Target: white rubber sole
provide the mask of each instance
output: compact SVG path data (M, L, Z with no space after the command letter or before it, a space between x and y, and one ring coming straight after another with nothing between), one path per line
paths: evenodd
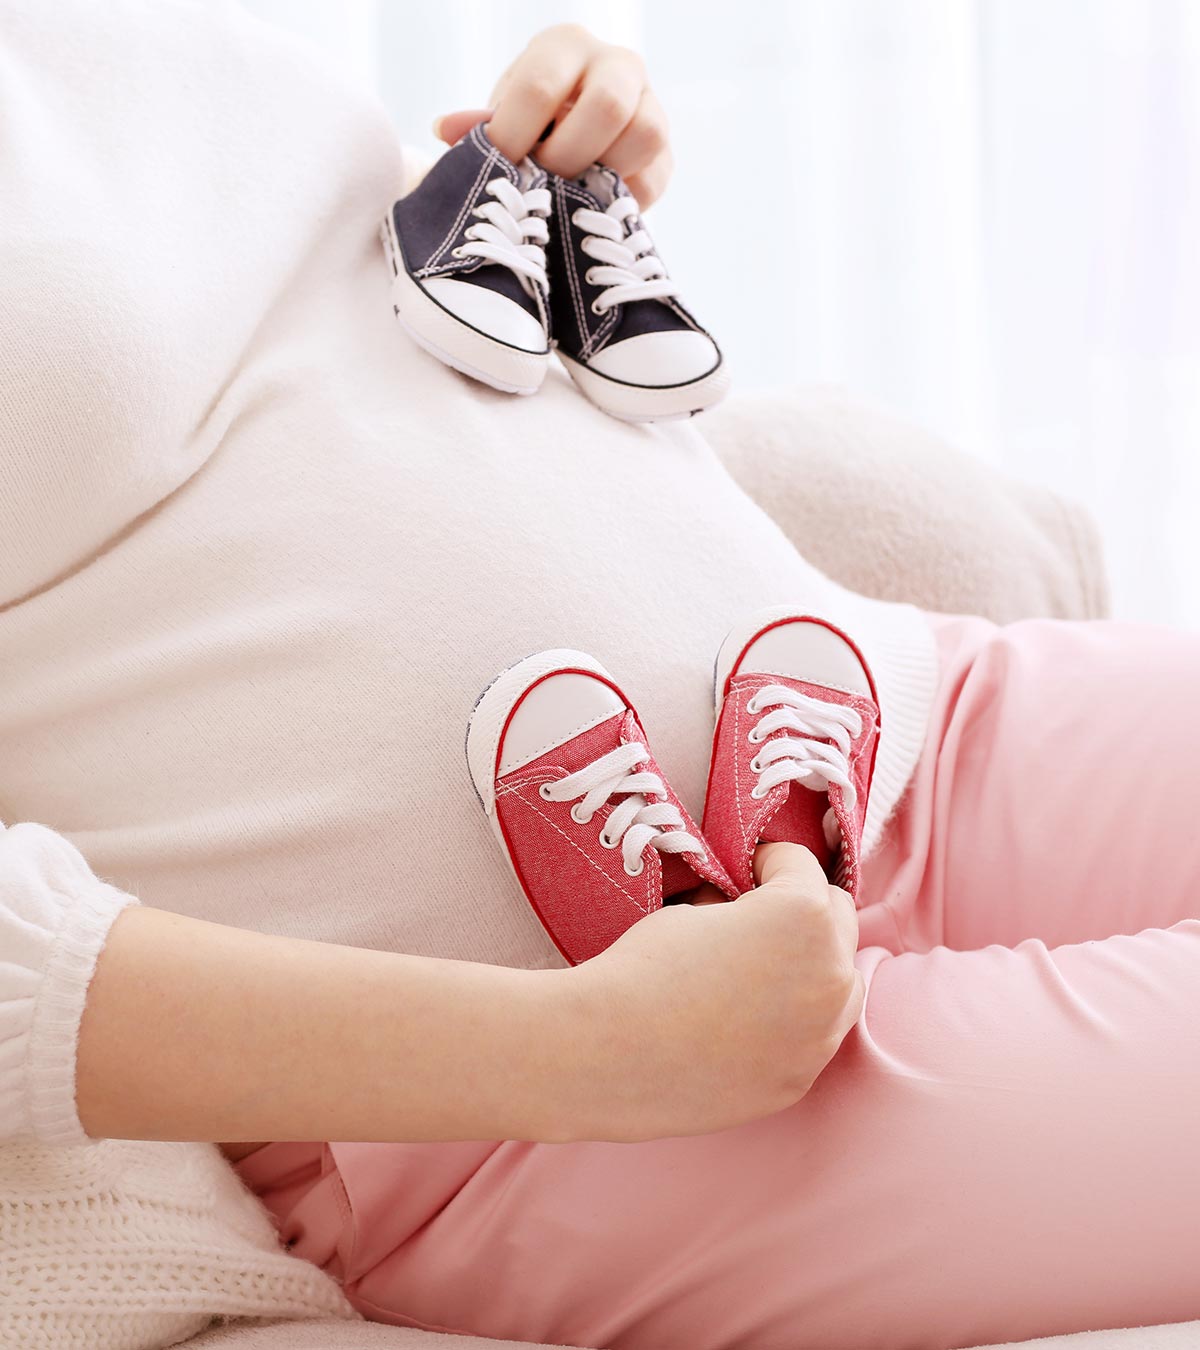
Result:
M400 326L421 348L459 372L502 392L528 396L540 389L550 362L550 352L528 352L511 346L474 329L436 303L406 272L390 211L381 226L380 234L393 276L391 292L394 312Z
M681 420L712 407L728 393L730 379L728 367L724 360L708 374L687 384L665 387L639 386L613 380L594 371L558 350L558 356L571 378L590 401L614 418L631 423L646 423Z
M609 684L613 678L592 656L570 649L552 649L530 655L504 670L482 692L469 718L465 746L468 769L476 794L495 830L495 780L500 741L512 710L527 690L544 677L560 670L584 671L595 674Z

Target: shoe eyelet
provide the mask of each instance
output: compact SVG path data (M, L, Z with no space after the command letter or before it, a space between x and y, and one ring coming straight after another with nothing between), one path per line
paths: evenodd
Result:
M581 803L576 803L571 806L570 813L571 817L574 822L580 825L586 825L592 820L592 814L582 812L581 807Z
M595 280L594 273L595 269L589 268L585 271L584 278L585 282L590 285L595 285L600 284Z
M752 696L748 701L746 707L747 714L756 715L760 712L760 705L758 704L756 696Z
M611 850L616 848L620 841L612 838L608 835L607 831L602 830L598 836L600 845L607 850Z
M746 738L747 742L753 745L757 745L761 743L764 738L758 733L757 726L748 733Z
M551 782L544 782L539 785L538 791L541 798L549 801L552 788Z
M749 796L755 800L761 800L768 794L762 789L761 784L751 789Z
M756 756L751 759L749 767L752 773L756 774L761 774L764 770L765 766L761 765L756 754Z
M624 864L624 869L627 875L634 877L640 876L644 870L644 861L639 857L636 868L631 868L628 864Z
M460 259L465 256L465 252L464 248L460 246L451 250L451 257Z
M599 299L592 301L590 308L593 314L600 316L604 315L608 307L599 305Z

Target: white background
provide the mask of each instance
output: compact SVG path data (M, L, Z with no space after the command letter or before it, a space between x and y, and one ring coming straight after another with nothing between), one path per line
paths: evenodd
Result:
M740 386L832 380L929 426L965 449L1086 502L1104 530L1118 615L1200 625L1200 16L1197 0L799 0L735 4L696 0L613 0L596 4L490 0L248 0L250 9L315 39L352 79L379 91L409 141L429 146L431 118L455 107L484 105L497 75L537 28L568 18L642 51L673 123L677 179L649 219L662 253L688 300L726 348Z

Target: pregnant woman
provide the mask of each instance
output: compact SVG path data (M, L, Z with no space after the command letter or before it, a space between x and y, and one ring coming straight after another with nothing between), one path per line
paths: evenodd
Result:
M300 1252L333 1271L362 1311L385 1320L592 1347L950 1347L1088 1326L1178 1320L1200 1314L1195 1216L1200 1210L1200 835L1193 825L1200 640L1158 629L939 618L850 595L815 571L732 482L691 426L630 427L607 418L560 378L520 400L463 380L395 330L375 229L406 176L395 133L377 107L331 82L302 52L232 12L165 3L0 3L0 816L0 1051L0 1138L67 1146L106 1137L222 1140ZM654 914L587 966L566 970L480 816L462 761L462 733L476 695L498 668L549 646L594 652L633 695L678 795L699 815L712 728L711 659L733 620L769 605L802 606L853 634L874 674L882 721L856 914L803 851L784 845L759 852L759 888L737 902ZM637 59L568 28L535 40L504 81L490 134L516 158L555 120L543 157L563 174L609 158L648 201L664 186L670 156Z

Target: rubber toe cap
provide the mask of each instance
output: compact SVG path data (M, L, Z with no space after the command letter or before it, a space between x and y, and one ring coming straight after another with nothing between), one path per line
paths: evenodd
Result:
M540 319L507 297L486 287L448 277L433 277L422 282L427 293L440 305L473 328L507 345L529 352L544 352L547 347L547 336Z
M720 354L712 340L702 332L677 330L642 334L622 340L604 348L587 362L591 369L608 378L645 387L667 387L691 383L709 374L719 364Z

